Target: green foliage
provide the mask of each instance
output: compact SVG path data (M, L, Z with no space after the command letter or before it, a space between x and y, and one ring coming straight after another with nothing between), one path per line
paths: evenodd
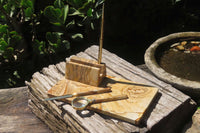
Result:
M46 35L46 38L51 46L57 47L54 43L61 45L65 44L65 48L69 48L69 42L74 41L80 41L85 38L84 37L85 32L80 33L80 31L84 29L83 25L87 28L95 29L94 26L93 21L99 19L101 15L101 10L96 8L99 8L99 5L101 5L103 1L101 0L95 2L95 0L67 0L65 4L64 1L60 0L55 0L53 4L48 6L44 9L44 15L49 21L52 25L57 26L56 28L56 32L60 33L59 38L57 34L57 42L52 42L48 36L50 35L49 31ZM64 36L68 36L65 39ZM66 47L66 42L68 42Z
M22 37L23 36L21 36L15 31L9 31L8 26L9 25L4 25L0 24L0 56L1 56L8 61L8 59L14 59L16 51L14 50L14 46L15 48L20 42L21 44Z
M80 43L86 40L87 32L85 32L89 29L95 29L94 23L100 18L101 14L101 5L104 0L47 0L43 1L35 0L0 0L0 67L4 64L9 65L3 72L7 73L11 68L13 69L10 75L6 81L10 86L16 85L17 80L24 77L21 74L20 70L15 70L18 68L12 68L13 64L16 65L27 60L29 58L36 59L42 57L49 57L46 59L51 60L50 55L57 53L67 53L68 51L74 43Z
M44 15L48 18L51 23L57 26L62 26L60 25L64 24L64 19L61 18L64 18L64 12L63 14L64 9L62 8L63 9L55 8L52 6L47 6L49 7L45 8L44 13Z
M60 47L64 47L66 50L70 48L70 43L74 42L79 41L84 38L85 33L84 28L90 28L95 29L93 20L99 19L101 15L101 10L100 6L103 2L103 0L56 0L42 8L35 7L35 0L0 0L0 20L1 24L0 31L1 36L0 43L1 44L0 49L1 50L0 54L4 56L5 58L9 58L8 53L12 55L14 51L17 51L16 44L25 45L21 47L26 47L26 43L30 43L35 51L35 53L42 54L48 54L57 51ZM41 31L45 36L39 37ZM41 3L37 0L38 4ZM28 32L27 29L31 29ZM30 37L32 39L30 42Z

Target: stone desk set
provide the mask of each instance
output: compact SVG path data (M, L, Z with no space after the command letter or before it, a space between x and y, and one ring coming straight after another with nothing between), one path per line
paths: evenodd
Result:
M103 50L103 61L106 65L106 72L107 74L101 82L99 86L97 86L86 84L72 80L66 79L66 62L62 62L44 68L39 72L34 73L30 82L26 82L29 92L28 91L29 99L28 104L34 114L40 118L53 132L71 132L75 133L82 132L94 133L121 132L168 132L166 133L176 132L186 122L187 118L191 117L195 109L195 104L191 99L191 98L185 95L171 86L157 79L153 76L145 72L146 68L142 70L110 52L104 49ZM68 94L77 95L81 93L84 98L91 99L104 99L119 96L127 95L128 99L123 99L95 104L91 104L86 108L89 110L76 110L69 104L76 97L61 99L67 101L65 102L59 100L44 101L45 98L48 98L48 93L53 95L53 97L58 96L62 96ZM98 54L98 46L92 46L83 52L77 54L76 56L86 59L97 60ZM88 91L95 95L85 95ZM68 64L71 58L67 58ZM159 92L156 94L157 87ZM100 94L95 94L100 91ZM77 57L71 57L72 59Z
M82 108L76 106L85 106L83 105L89 101L86 99L93 99L94 104L87 106L87 109L91 110L120 119L130 122L130 123L139 124L141 118L157 93L158 89L157 88L138 83L133 82L123 79L113 77L106 75L106 64L98 64L98 62L72 56L69 62L66 62L66 69L65 78L59 81L48 91L48 95L53 98L48 98L44 100L52 100L59 99L66 102L71 104L76 109ZM77 97L75 96L85 96L83 97ZM76 97L75 99L71 97Z
M176 132L182 125L191 115L194 111L196 104L187 96L174 88L170 85L159 80L152 75L127 62L114 54L102 48L103 36L103 23L104 13L102 13L102 21L100 41L100 47L96 46L92 46L83 52L78 53L77 55L66 59L68 62L61 62L55 65L51 65L47 68L44 68L39 72L34 73L30 82L25 82L29 90L29 99L28 104L34 114L40 118L53 132L69 132L78 133L82 132L95 133L138 132ZM101 62L102 53L103 53L103 57Z
M60 99L69 103L77 110L81 110L86 108L100 113L132 123L138 125L143 115L154 98L158 91L158 89L154 87L149 86L139 83L133 82L123 79L113 77L106 75L106 64L101 63L102 56L103 38L103 33L104 11L104 4L103 6L101 32L100 40L100 44L98 58L98 62L96 61L78 57L76 56L71 56L70 61L66 61L65 78L59 81L46 93L50 96L54 98L48 98L44 100L49 100ZM86 96L84 97L71 98L75 96ZM94 102L96 104L90 104Z

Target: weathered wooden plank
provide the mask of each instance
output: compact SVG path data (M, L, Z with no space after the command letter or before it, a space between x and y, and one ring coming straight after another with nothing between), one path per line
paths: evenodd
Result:
M34 113L41 119L50 127L51 127L51 130L55 132L67 132L71 130L73 132L80 132L75 128L78 126L73 126L73 124L70 124L69 121L69 116L66 120L69 122L62 122L63 120L62 115L62 111L55 103L51 102L45 102L45 104L42 100L43 98L40 87L44 88L45 87L41 84L39 83L38 85L38 80L33 80L31 85L30 83L29 86L30 91L32 87L38 86L38 87L35 91L34 89L34 93L31 93L31 97L30 95L31 101L29 105L33 110ZM38 74L37 77L39 77L40 81L43 77L42 74ZM64 125L64 128L59 128L62 127L63 127ZM68 127L67 129L65 128ZM82 131L84 130L79 130ZM41 97L42 99L40 99ZM42 114L41 112L42 110ZM44 103L41 103L42 102ZM36 104L33 104L34 103ZM58 104L59 106L59 103ZM46 106L43 106L44 105Z
M97 117L96 119L97 116L101 117L95 113L96 114L92 117L87 118L83 118L76 113L76 109L75 111L69 104L68 106L68 110L65 110L65 113L64 111L59 109L59 108L54 106L54 108L50 109L45 109L48 110L55 110L59 113L65 116L65 114L70 113L70 114L73 113L73 115L68 116L65 120L69 119L69 117L73 117L71 120L73 120L72 123L79 123L76 125L78 125L82 126L86 128L87 127L90 133L91 132L95 132L101 129L97 129L97 127L102 127L102 125L106 126L98 132L114 132L118 131L119 133L120 129L118 127L113 124L108 123L103 119L101 119L97 121ZM36 92L35 92L38 97L37 99L39 99L45 96L46 96L45 91L42 89L46 88L46 83L44 82L44 78L43 74L36 73L35 72L34 77L31 82L32 89L33 87ZM80 116L77 118L72 116L74 116L75 113L77 115L75 116ZM51 103L51 102L52 101L48 102ZM39 115L38 117L40 117L42 119ZM88 128L89 126L91 128ZM95 117L95 122L94 120ZM113 128L108 128L111 127ZM52 69L51 67L50 69ZM34 99L33 101L35 101ZM90 120L91 118L91 122ZM65 106L66 108L66 105ZM110 125L112 126L109 126Z
M153 73L149 70L145 64L141 64L143 65L137 65L138 68L152 75Z
M113 54L103 49L103 62L105 62L107 66L107 70L108 74L114 75L121 78L121 77L137 82L139 82L155 86L160 88L160 94L150 108L147 114L143 119L143 123L147 125L144 128L138 127L129 123L125 122L92 112L90 112L90 116L84 117L78 112L73 109L70 105L54 101L47 102L43 109L51 111L56 114L56 112L61 115L66 123L72 123L68 127L73 127L77 129L69 128L71 132L72 131L97 132L145 132L149 129L156 131L168 132L175 131L184 121L185 117L189 116L195 107L194 104L190 103L191 99L179 91L178 91L169 85L161 81L137 68L131 64L127 62ZM57 67L49 67L44 69L41 74L38 73L34 74L33 78L30 84L30 93L36 93L37 99L40 100L46 96L45 92L53 86L58 80L64 76L64 67L63 62L55 66ZM85 58L86 57L96 59L98 50L97 46L92 46L83 53L77 55ZM172 129L165 129L162 125L163 124L167 127L172 126ZM176 120L176 125L172 123ZM61 75L57 77L54 75ZM172 115L175 118L171 118ZM181 120L177 120L178 117Z
M64 61L62 62L61 62L57 64L56 65L57 68L59 72L63 75L65 74L65 70L66 62Z
M52 75L55 75L53 77L51 76L53 80L54 79L56 81L60 80L63 76L58 70L55 65L49 65L49 67L48 68L44 68L42 69L42 73L43 73L48 76Z
M51 133L51 130L45 125L31 112L30 108L28 108L28 88L26 87L18 87L20 88L4 89L0 90L0 131L1 133L16 132L27 132L42 133L46 132L47 133Z
M66 131L67 131L67 129L68 125L62 120L61 116L57 114L58 115L54 115L57 113L52 113L52 111L45 110L45 107L40 102L34 95L30 94L30 98L33 99L29 101L29 106L35 114L45 122L46 125L47 123L48 127L50 127L52 131L57 132L63 133L61 132ZM43 115L44 114L46 115Z

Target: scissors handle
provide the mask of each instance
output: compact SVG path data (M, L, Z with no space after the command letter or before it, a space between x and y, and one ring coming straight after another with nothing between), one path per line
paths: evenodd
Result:
M92 103L98 103L107 102L121 100L128 99L128 96L126 95L116 95L118 96L114 96L109 98L98 99L94 99L93 98Z
M88 95L99 94L107 92L111 92L111 88L103 88L105 89L98 90L94 90L86 92L74 93L72 94L74 98L76 95L76 97L79 96L84 96Z

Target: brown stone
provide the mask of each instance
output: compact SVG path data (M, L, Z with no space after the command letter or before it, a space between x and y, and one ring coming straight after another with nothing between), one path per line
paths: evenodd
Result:
M179 44L176 48L179 50L183 51L184 50L185 50L184 46L180 45Z
M187 41L184 41L180 43L182 44L180 45L185 46L187 43Z

